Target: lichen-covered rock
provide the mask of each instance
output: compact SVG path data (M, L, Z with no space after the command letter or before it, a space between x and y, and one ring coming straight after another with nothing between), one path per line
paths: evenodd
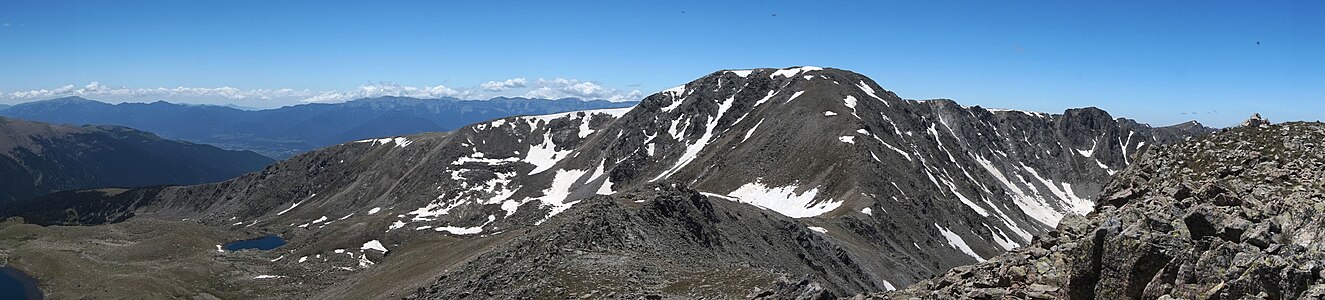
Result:
M1325 292L1325 204L1325 150L1315 144L1325 139L1325 123L1289 123L1277 125L1239 127L1183 143L1151 149L1105 187L1093 213L1085 217L1065 217L1056 229L1025 246L977 265L954 268L946 273L896 292L860 296L856 298L926 299L1323 299Z

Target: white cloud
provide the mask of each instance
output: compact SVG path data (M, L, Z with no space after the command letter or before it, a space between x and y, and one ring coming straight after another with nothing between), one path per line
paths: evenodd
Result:
M514 88L523 88L527 86L527 82L526 78L515 78L511 79L508 79L504 81L489 81L480 85L481 88L485 90L495 92L499 92Z
M547 79L540 78L537 82L537 87L532 89L525 94L525 97L553 99L566 98L570 97L591 100L628 101L638 100L642 97L642 93L637 90L626 92L615 89L605 87L594 82L563 78Z
M334 102L365 98L370 98L388 96L406 97L430 99L430 98L453 97L466 97L472 95L472 92L467 90L457 90L440 85L429 87L422 87L406 86L391 82L380 82L375 84L360 86L359 89L352 91L327 91L314 96L303 99L302 102Z
M218 97L233 100L285 98L313 96L317 93L309 90L279 89L252 89L246 90L230 87L206 88L193 87L157 88L140 88L110 87L94 81L80 88L71 84L52 89L43 89L11 92L3 95L10 99L21 100L34 100L73 96L106 96L129 97Z
M72 96L77 96L117 101L168 100L174 102L232 103L241 100L269 100L266 105L285 105L297 103L328 102L337 102L365 98L392 96L428 99L451 97L466 99L494 96L518 96L549 99L576 98L589 100L634 101L642 98L643 94L639 90L624 91L606 87L596 82L563 78L529 80L525 78L514 78L501 81L489 81L476 87L462 88L453 88L442 85L430 86L411 86L390 82L380 82L361 86L351 90L318 90L285 88L275 89L242 89L228 86L214 87L181 87L134 88L109 86L96 81L80 86L71 84L53 88L0 93L0 100L22 101L41 100ZM474 93L479 91L495 92L496 95ZM249 103L249 105L266 106L259 103Z

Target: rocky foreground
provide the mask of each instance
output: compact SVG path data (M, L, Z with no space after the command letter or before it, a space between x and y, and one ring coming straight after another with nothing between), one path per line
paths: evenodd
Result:
M1064 218L1056 229L1025 246L980 264L954 268L941 276L917 283L902 291L862 296L856 298L915 299L1243 299L1325 299L1325 193L1325 147L1325 123L1289 123L1277 125L1257 124L1150 150L1106 186L1092 214Z

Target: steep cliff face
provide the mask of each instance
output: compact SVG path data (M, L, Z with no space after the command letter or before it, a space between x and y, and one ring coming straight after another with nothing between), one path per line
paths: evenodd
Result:
M782 248L746 251L732 259L777 270L758 273L757 278L809 276L825 290L838 295L884 290L923 279L958 265L981 261L1023 244L1054 227L1065 216L1089 212L1105 181L1148 147L1207 133L1199 124L1154 128L1089 107L1050 114L961 106L950 100L906 101L860 74L838 69L796 68L721 71L650 96L632 108L495 119L452 131L353 142L310 152L225 183L180 187L80 202L87 210L113 206L120 215L162 219L187 219L234 231L279 233L292 241L284 255L302 257L379 241L389 249L440 236L513 239L569 225L559 216L572 213L596 195L611 195L666 183L698 192L732 210L758 209L784 223L816 228L814 236L831 246L832 260L758 265L759 256L797 255ZM641 229L573 237L592 241L631 240L636 231L666 233L640 212L610 210L630 222L609 224ZM45 211L40 222L90 223L77 217L108 213L76 210ZM690 257L698 263L742 249L708 249L680 243L677 250L708 254ZM475 291L470 287L437 281L430 296ZM651 241L634 247L655 248L670 245ZM602 200L584 209L604 209ZM741 231L723 231L725 236L739 236ZM349 269L367 268L347 261ZM273 264L301 264L287 259ZM787 235L805 230L782 230Z
M1325 296L1325 255L1321 251L1325 240L1325 149L1320 144L1325 138L1325 123L1290 123L1275 125L1258 123L1181 143L1149 150L1105 188L1093 214L1065 218L1058 227L1029 245L980 264L960 267L899 292L875 295L884 298L979 298L1098 299L1142 298L1147 299L1230 299L1253 298L1284 299L1318 299Z

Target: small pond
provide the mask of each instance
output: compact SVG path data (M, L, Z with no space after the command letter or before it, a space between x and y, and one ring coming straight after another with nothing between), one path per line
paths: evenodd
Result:
M223 248L228 251L232 251L248 249L267 250L271 250L286 244L286 241L277 235L269 235L261 238L237 241L225 244Z
M0 267L0 299L14 299L37 300L44 299L37 285L37 281L30 276L16 269L8 267Z

